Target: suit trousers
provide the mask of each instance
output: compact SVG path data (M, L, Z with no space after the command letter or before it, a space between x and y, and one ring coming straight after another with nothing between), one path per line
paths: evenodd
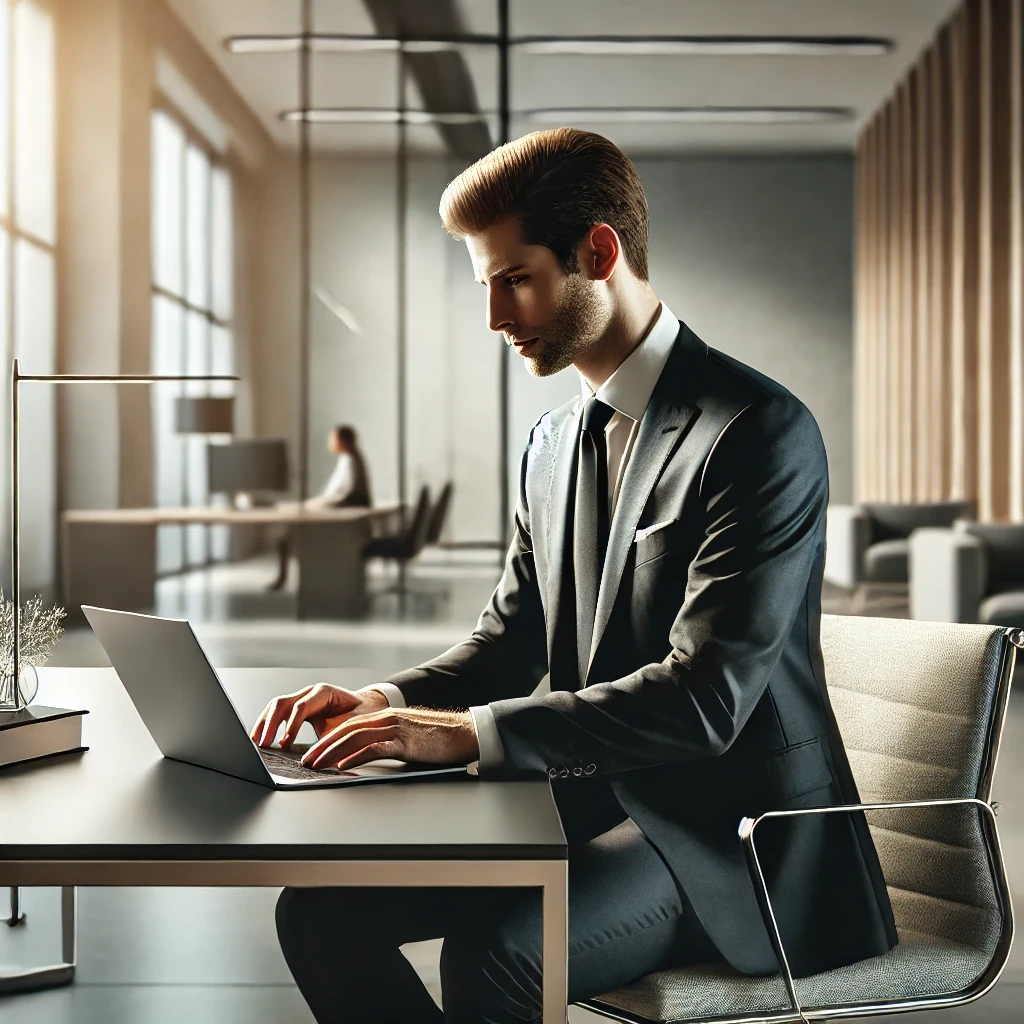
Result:
M284 889L277 905L277 927L284 955L299 988L319 1024L497 1024L541 1020L542 903L540 889L495 887L375 888ZM720 958L662 860L632 820L628 818L605 832L568 847L568 991L570 1003L609 992L655 970ZM444 937L440 963L443 1013L398 948L404 943Z

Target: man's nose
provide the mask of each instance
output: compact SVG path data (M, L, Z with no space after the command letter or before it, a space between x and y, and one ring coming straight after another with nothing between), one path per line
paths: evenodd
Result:
M505 332L511 330L513 321L507 301L496 289L488 289L487 318L489 330L496 332Z

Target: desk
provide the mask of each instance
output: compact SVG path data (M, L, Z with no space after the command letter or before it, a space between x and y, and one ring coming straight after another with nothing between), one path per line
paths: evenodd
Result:
M302 510L295 504L239 510L228 507L144 508L64 512L63 517L62 601L70 614L77 614L83 603L134 611L152 608L155 600L156 564L156 531L159 526L195 524L241 526L273 525L291 527L295 536L295 551L299 565L298 618L350 618L362 615L367 605L366 578L362 549L371 537L372 526L392 518L399 511L399 505Z
M188 765L162 759L112 669L43 669L39 693L42 702L90 709L83 722L89 752L4 770L0 780L0 886L350 886L395 885L538 886L544 890L544 1024L564 1024L566 1011L567 933L567 847L547 781L483 782L472 777L454 777L452 781L398 783L301 792L277 792ZM361 670L233 669L220 674L244 721L252 721L270 697L321 679L355 687L370 681ZM65 889L65 967L56 969L55 980L70 981L73 974L74 893ZM25 987L24 982L0 976L0 992Z

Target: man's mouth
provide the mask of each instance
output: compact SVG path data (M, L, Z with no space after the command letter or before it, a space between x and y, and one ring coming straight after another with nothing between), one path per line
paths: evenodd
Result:
M524 354L532 345L540 339L537 338L531 338L533 339L517 340L512 341L513 346L519 354Z

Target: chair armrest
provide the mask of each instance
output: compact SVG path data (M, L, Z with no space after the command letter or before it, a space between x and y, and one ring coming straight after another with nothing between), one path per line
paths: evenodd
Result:
M978 798L947 798L914 801L884 802L865 804L852 804L765 812L755 818L743 817L737 830L744 845L748 868L764 921L781 968L789 997L798 1020L810 1024L801 1007L764 876L757 853L754 835L758 825L767 819L789 818L880 810L906 809L966 805L975 805L989 816L998 845L998 836L995 823L998 805ZM1001 894L1004 907L1011 908L1005 872L1002 876Z
M862 506L830 504L827 509L826 524L826 549L824 578L833 584L849 589L855 588L862 578L864 555L871 539L871 518Z
M968 623L977 621L981 601L984 596L986 569L986 556L983 543L975 537L959 530L942 528L921 528L911 533L909 551L909 614L912 619Z

